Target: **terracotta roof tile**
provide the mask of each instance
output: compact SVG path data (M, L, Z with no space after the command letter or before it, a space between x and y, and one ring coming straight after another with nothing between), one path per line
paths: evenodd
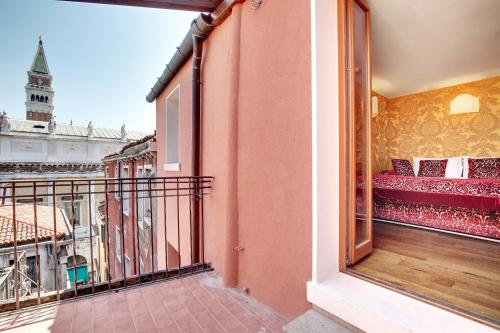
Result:
M105 202L104 200L100 202L99 203L97 207L97 211L100 216L101 219L104 219L105 217Z
M156 142L156 132L155 130L154 134L148 135L138 140L129 143L125 145L117 152L104 156L103 159L107 159L112 157L119 156L127 149L143 143L148 141L155 142Z
M129 143L122 147L123 148L119 151L122 153L126 150L125 149L135 146L148 141L152 141L155 142L156 140L156 130L155 133L151 135L148 135L140 139Z
M34 243L35 239L34 213L32 204L16 204L17 245ZM38 241L46 241L52 239L54 233L52 212L53 208L50 206L37 205L37 219ZM0 247L11 247L14 243L12 205L0 206ZM64 217L61 209L56 209L57 216L56 220L57 224L57 238L63 238L68 232Z

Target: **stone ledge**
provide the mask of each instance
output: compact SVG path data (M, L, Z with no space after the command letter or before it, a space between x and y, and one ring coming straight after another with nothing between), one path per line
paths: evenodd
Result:
M324 315L315 309L311 309L295 319L283 327L283 331L290 333L344 333L359 332L359 330L352 330L345 327L340 324L334 320Z

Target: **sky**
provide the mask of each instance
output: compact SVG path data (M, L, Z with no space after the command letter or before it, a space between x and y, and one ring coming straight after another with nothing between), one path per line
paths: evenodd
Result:
M54 101L54 113L56 122L86 125L91 120L95 127L119 128L124 123L127 129L151 132L155 129L155 104L146 102L145 97L160 75L189 28L191 20L199 13L168 10L69 2L52 0L0 0L0 111L6 111L10 118L25 119L25 92L24 87L27 82L27 74L36 52L39 36L41 35L50 72L53 77Z

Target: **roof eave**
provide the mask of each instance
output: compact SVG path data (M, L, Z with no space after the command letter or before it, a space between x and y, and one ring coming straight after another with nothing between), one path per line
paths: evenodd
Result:
M201 36L201 37L206 38L210 32L214 29L214 25L212 23L212 17L209 15L202 14L192 21L190 29L185 36L169 62L166 66L161 76L157 80L153 87L146 97L146 100L150 103L156 100L156 99L175 76L177 73L191 57L193 50L193 35Z
M158 97L179 71L190 58L193 50L193 34L204 39L208 37L208 36L215 27L223 23L225 19L229 16L234 6L245 1L246 0L222 0L214 10L208 15L202 14L193 21L189 30L164 70L162 74L157 80L155 84L146 97L146 99L150 104Z
M214 11L222 0L149 0L59 0L62 1L81 2L99 4L130 6L154 8L166 9L181 10L201 12L210 12Z

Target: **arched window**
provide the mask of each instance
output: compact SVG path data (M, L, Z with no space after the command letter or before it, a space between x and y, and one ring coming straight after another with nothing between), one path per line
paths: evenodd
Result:
M35 96L33 93L31 96L31 101L34 101L35 100Z
M36 101L39 102L40 100L40 99L39 95L36 95Z
M89 274L87 266L87 261L84 256L76 255L75 257L75 261L73 260L73 256L69 256L67 260L67 271L68 279L71 284L74 284L76 276L76 284L86 283L89 279Z
M82 266L87 264L87 262L86 258L80 255L76 255L75 257L76 261L76 266ZM69 268L74 266L73 256L68 256L67 261L67 267Z
M45 96L45 103L48 103L48 98L49 97Z

